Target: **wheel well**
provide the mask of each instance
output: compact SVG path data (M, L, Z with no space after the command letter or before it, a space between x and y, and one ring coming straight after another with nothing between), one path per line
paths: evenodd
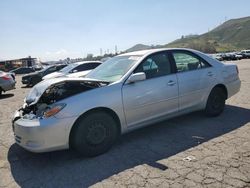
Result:
M218 84L212 89L217 88L221 88L224 92L226 96L226 100L228 97L228 92L226 86L222 84Z
M95 108L87 111L78 117L76 121L74 123L70 131L69 138L69 145L71 145L71 139L74 133L74 130L78 121L82 118L86 116L91 113L100 112L105 112L111 116L112 117L113 117L117 125L118 129L118 135L122 134L121 133L121 125L120 120L117 114L112 110L108 108L104 107L97 107L99 108Z

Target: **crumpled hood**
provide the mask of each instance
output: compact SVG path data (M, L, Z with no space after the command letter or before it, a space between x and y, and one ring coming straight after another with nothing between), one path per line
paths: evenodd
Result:
M40 98L47 88L48 88L52 85L58 83L66 81L98 81L98 80L86 78L75 78L59 77L60 78L48 79L43 81L35 85L30 91L24 100L24 102L25 102L30 105L36 104Z
M47 79L55 78L60 77L66 75L64 73L60 72L55 72L51 73L43 77L44 80Z

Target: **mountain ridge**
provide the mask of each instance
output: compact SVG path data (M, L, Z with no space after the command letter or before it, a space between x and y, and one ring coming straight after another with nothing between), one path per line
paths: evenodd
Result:
M192 35L184 36L171 42L167 44L159 45L155 46L151 46L143 44L137 44L130 48L125 51L128 52L156 48L166 47L191 48L199 50L208 53L228 51L246 49L250 48L250 16L247 17L237 18L231 19L227 21L216 27L210 31L199 35Z

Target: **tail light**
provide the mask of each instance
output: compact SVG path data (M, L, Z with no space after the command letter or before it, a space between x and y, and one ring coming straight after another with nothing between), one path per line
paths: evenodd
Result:
M11 80L11 77L9 75L5 75L1 77L3 80Z

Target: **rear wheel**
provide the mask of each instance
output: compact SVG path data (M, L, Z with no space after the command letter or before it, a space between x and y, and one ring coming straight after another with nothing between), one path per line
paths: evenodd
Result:
M0 87L0 97L2 94L2 89Z
M90 157L99 155L106 152L107 151L111 148L116 139L118 135L118 132L117 125L113 117L108 114L104 112L93 112L81 118L77 121L75 126L73 130L73 134L70 136L72 137L70 141L73 148L79 152L84 156Z
M211 116L216 116L220 115L223 111L225 106L226 95L223 89L218 87L214 87L209 95L206 106L205 111L206 115Z

